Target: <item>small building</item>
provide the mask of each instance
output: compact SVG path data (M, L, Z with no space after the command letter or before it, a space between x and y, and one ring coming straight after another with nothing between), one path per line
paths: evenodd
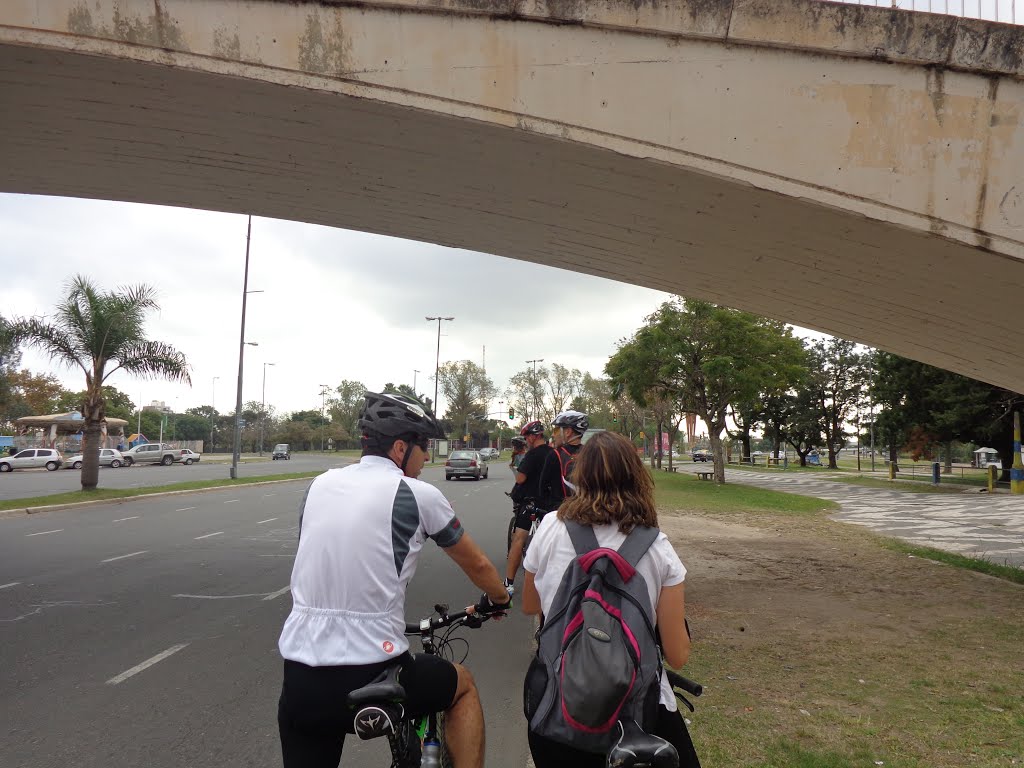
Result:
M990 466L1002 467L1002 463L999 456L998 452L994 449L986 447L982 447L973 452L974 458L974 466L980 468L986 468Z
M74 411L68 413L43 416L27 416L16 419L15 424L18 434L24 435L31 431L36 430L43 432L43 437L48 447L54 448L58 437L65 436L77 435L84 430L85 422L80 412ZM102 425L102 447L109 447L108 442L111 436L123 436L127 421L111 417L107 417Z

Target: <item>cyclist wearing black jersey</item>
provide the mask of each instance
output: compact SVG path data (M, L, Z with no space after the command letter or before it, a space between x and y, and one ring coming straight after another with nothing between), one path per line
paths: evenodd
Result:
M558 414L552 424L553 447L559 462L559 472L561 479L561 489L563 498L573 495L575 488L571 481L572 469L575 457L581 448L582 436L589 426L589 420L587 415L581 412L573 410L567 410Z

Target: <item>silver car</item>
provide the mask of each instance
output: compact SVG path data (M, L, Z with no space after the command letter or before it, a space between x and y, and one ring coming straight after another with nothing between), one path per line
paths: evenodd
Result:
M122 466L123 462L122 454L116 449L104 448L100 448L99 462L100 466L108 466L114 468L118 468ZM85 459L82 454L78 454L66 459L65 468L77 470L81 468Z
M49 471L56 471L64 462L63 457L56 449L25 449L12 456L0 459L0 472L8 472L18 469L40 468L44 467Z
M474 451L459 450L453 452L445 464L446 481L458 477L472 477L476 480L487 479L489 472L488 466L478 452Z

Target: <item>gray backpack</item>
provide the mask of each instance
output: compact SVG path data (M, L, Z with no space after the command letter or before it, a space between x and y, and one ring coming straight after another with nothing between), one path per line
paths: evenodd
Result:
M659 703L662 661L656 633L656 621L645 580L634 568L658 537L658 528L635 527L617 551L601 547L592 528L569 521L565 523L577 555L565 573L538 636L538 652L528 671L524 691L524 708L531 732L576 749L599 754L606 753L620 733L616 723L632 719L643 729L653 728Z

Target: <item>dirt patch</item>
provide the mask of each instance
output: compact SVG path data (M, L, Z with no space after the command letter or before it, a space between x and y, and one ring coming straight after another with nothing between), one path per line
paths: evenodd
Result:
M884 549L871 533L837 522L738 514L733 516L662 512L659 522L687 567L687 612L696 642L688 673L708 687L691 726L706 765L830 765L943 766L1024 764L1024 667L1018 638L1024 635L1024 588L1005 581Z

